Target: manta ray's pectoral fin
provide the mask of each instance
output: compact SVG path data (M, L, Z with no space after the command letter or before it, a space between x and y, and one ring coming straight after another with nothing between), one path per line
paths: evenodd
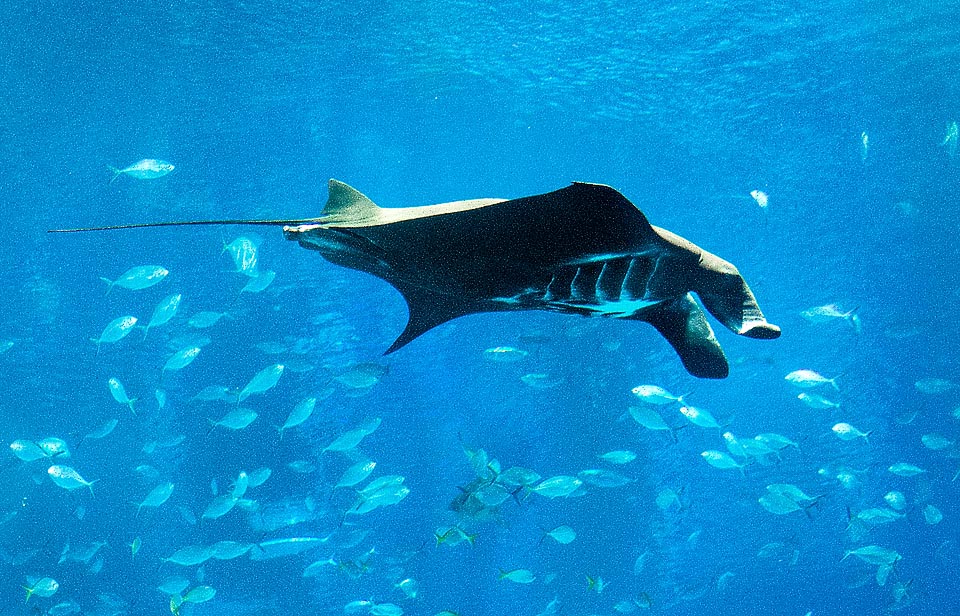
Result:
M691 375L701 378L721 379L728 376L729 368L727 360L704 313L689 293L682 297L661 306L644 316L645 320L654 326L667 340L678 354L685 368Z
M424 289L416 288L400 288L397 284L393 285L400 291L407 303L409 316L406 327L385 353L389 354L396 351L426 332L450 320L476 312L454 302L450 297Z

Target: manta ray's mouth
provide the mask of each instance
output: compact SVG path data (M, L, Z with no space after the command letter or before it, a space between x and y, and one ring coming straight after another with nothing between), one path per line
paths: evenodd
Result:
M378 268L389 269L385 251L367 238L349 229L331 227L320 224L305 224L284 227L283 232L286 239L295 240L303 247L320 252L323 257L334 263L356 269Z

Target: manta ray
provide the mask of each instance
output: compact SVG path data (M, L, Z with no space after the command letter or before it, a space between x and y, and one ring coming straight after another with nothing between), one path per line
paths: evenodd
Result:
M670 231L651 225L644 214L620 192L607 185L577 182L553 192L514 199L476 199L416 207L382 208L348 184L330 179L328 200L319 218L291 220L229 220L151 223L53 231L62 232L204 224L249 224L281 226L285 237L321 254L327 261L379 277L399 291L407 302L409 317L406 327L385 353L392 353L433 328L461 316L487 312L542 310L575 315L644 321L656 328L675 350L686 370L695 377L720 379L729 375L729 364L714 332L693 294L717 320L736 334L757 339L775 339L781 330L766 320L753 294L735 266Z

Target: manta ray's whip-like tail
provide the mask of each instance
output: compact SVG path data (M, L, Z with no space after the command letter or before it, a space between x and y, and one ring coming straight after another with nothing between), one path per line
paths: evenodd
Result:
M280 226L312 223L321 221L316 218L309 219L280 219L272 220L238 219L191 221L177 221L150 223L142 223L94 227L58 229L49 229L47 233L76 233L94 231L110 231L115 230L162 227L192 226L241 225Z

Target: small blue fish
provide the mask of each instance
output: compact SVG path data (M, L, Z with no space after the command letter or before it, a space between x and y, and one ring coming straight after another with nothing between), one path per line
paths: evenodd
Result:
M116 418L108 421L100 427L84 436L84 439L102 439L109 435L115 429L119 422Z
M33 582L31 587L23 586L24 590L26 590L26 602L29 602L29 600L34 594L39 597L49 597L56 593L59 587L59 583L52 578L45 577Z
M131 268L114 281L104 277L100 279L109 285L107 292L109 294L113 287L117 286L131 290L141 290L152 286L162 281L169 273L167 269L161 266L151 265L145 265Z
M952 158L956 155L958 140L958 135L960 135L960 131L958 131L958 123L954 121L948 124L945 138L941 145L947 148L948 155Z
M61 465L53 465L48 468L48 474L53 482L60 487L67 490L74 490L78 488L85 487L89 488L93 495L92 485L96 481L87 481L72 467Z
M264 392L272 388L276 385L284 370L283 364L275 364L265 368L252 378L250 382L240 391L238 398L239 403L243 401L252 394Z
M559 543L565 545L570 543L576 539L576 533L570 526L562 525L544 533L544 537L550 537Z
M194 361L201 351L201 347L188 347L177 352L169 358L163 367L161 372L174 371L184 368Z
M171 482L166 482L160 484L149 492L142 502L137 505L137 516L143 507L150 507L157 508L164 504L170 497L175 485Z
M116 377L111 377L108 381L108 387L113 398L120 404L128 405L132 413L136 414L134 407L134 403L136 399L130 399L126 393L123 385Z
M36 442L36 443L48 458L69 458L71 455L68 446L64 440L56 437L48 437Z
M122 316L110 322L104 329L99 338L91 339L97 346L97 352L99 352L99 348L102 343L110 343L118 341L128 335L136 324L138 319L133 316Z
M308 420L314 411L317 401L316 397L310 397L299 402L290 414L282 426L277 427L282 440L283 430L298 426Z
M166 161L155 159L143 159L130 165L123 169L119 169L111 166L109 168L115 173L110 183L113 183L122 173L138 179L154 179L165 176L174 170L174 165Z
M10 448L15 456L22 461L29 462L48 457L48 455L40 446L33 442L25 439L19 439L10 444Z
M256 277L252 277L248 283L241 289L241 293L247 292L250 293L258 293L266 289L274 280L276 276L276 272L272 271L260 272Z
M227 313L221 313L209 311L204 311L195 314L189 318L188 323L189 326L197 329L202 329L210 327L214 325L222 318L228 316Z
M252 278L258 277L259 273L257 269L258 258L257 253L258 246L260 242L260 238L256 236L250 237L244 236L240 236L228 244L224 245L223 251L229 253L236 267L235 272L240 273Z
M220 419L216 421L212 420L208 420L211 425L211 432L215 427L220 426L232 430L238 430L248 427L259 415L253 410L240 407L229 412Z
M144 333L144 339L151 328L168 323L176 314L183 295L178 293L169 296L163 299L156 307L149 322L146 327Z
M723 452L715 450L706 450L701 453L702 458L710 465L718 469L724 470L736 468L742 471L743 465L739 463L729 455Z

